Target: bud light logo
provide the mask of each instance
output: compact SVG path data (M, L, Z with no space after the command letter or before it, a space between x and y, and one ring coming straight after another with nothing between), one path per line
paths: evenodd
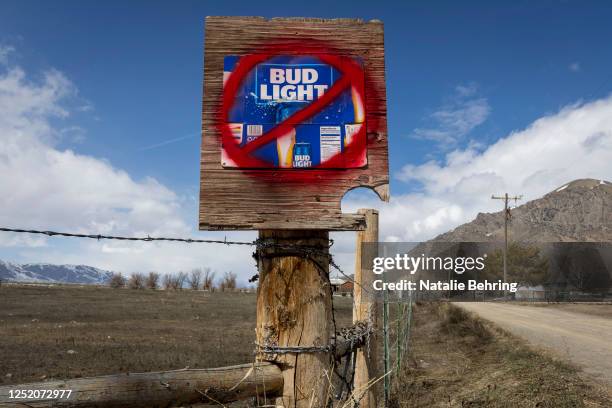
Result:
M321 64L302 65L294 64L262 64L257 67L256 77L257 83L256 91L260 103L273 102L304 102L313 101L321 97L330 87L333 81L333 71L332 67Z
M293 167L300 168L306 168L312 166L311 153L311 148L310 143L296 143L294 146Z

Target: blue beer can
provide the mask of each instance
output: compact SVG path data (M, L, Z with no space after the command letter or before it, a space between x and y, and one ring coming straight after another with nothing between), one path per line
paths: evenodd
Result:
M302 168L312 167L311 144L309 143L301 142L299 143L295 143L293 153L293 167Z

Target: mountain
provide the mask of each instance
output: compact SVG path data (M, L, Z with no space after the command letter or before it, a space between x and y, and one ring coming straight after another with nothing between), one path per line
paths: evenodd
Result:
M65 283L94 284L106 284L110 279L112 272L85 265L59 265L39 263L35 264L19 264L2 261L0 259L0 280L7 281L30 282L45 282L54 283L58 282Z
M566 184L538 199L530 201L511 210L511 220L508 227L510 240L521 242L571 242L575 241L602 242L612 242L612 182L590 179L579 179ZM482 242L503 241L504 233L504 210L493 213L479 213L474 220L436 237L433 241L462 242Z
M563 185L543 196L511 209L511 216L508 226L509 242L538 248L548 261L549 271L545 284L547 288L566 289L577 289L588 292L607 292L612 285L612 183L603 180L579 179ZM414 253L432 252L437 255L458 256L459 251L466 256L477 256L502 247L504 240L504 210L493 213L481 213L473 220L416 247ZM524 258L521 262L527 262Z

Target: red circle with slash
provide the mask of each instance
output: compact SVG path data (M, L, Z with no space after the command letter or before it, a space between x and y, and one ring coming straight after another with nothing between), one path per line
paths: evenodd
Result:
M235 70L231 73L224 85L220 119L218 125L222 140L223 147L227 156L231 160L240 168L276 168L273 164L250 155L252 152L284 135L296 126L315 115L341 95L347 89L353 88L365 110L364 79L364 73L360 65L350 58L327 54L310 53L306 55L312 56L337 69L342 75L322 96L295 113L255 140L250 142L241 148L233 136L228 119L230 111L235 103L236 97L242 83L255 66L277 56L287 54L281 53L262 53L244 56L240 59ZM310 169L336 169L343 168L345 161L356 160L363 156L366 145L366 126L364 122L359 130L353 137L351 143L345 146L344 151L340 152ZM295 172L299 169L286 169Z

